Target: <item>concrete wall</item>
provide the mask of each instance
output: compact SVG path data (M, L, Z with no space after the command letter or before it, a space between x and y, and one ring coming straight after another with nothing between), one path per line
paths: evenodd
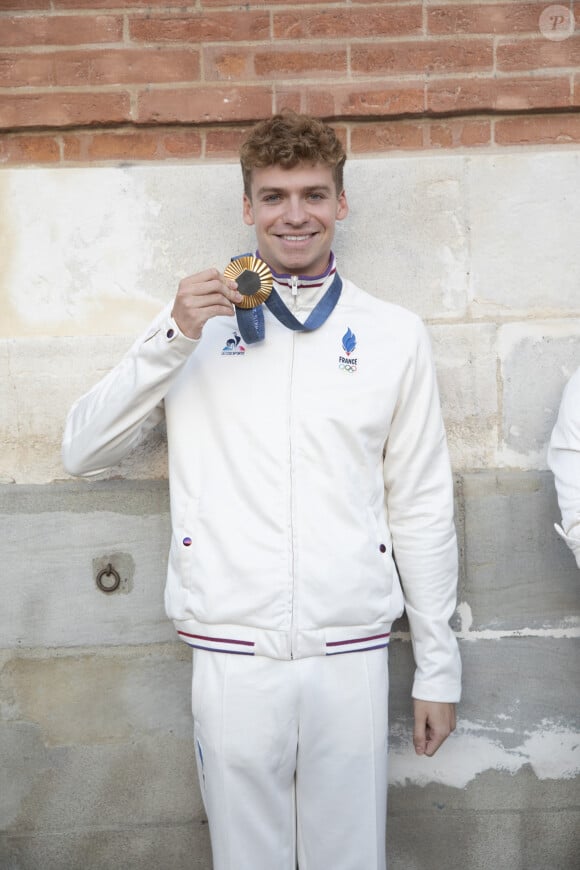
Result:
M208 834L195 778L191 740L189 649L178 642L162 610L162 595L169 526L164 443L160 432L118 468L91 483L68 480L60 466L59 447L65 412L74 399L111 367L161 304L173 296L178 278L208 265L224 266L230 255L252 248L251 235L240 219L238 166L228 164L0 171L0 531L0 869L7 870L210 869ZM411 652L405 624L401 621L392 644L390 842L391 870L571 870L580 864L580 734L579 697L580 577L570 554L551 528L558 515L551 474L545 468L546 445L565 381L580 362L580 259L578 255L580 149L562 147L557 153L541 149L437 156L425 154L350 162L346 170L351 213L337 235L336 250L342 272L381 297L406 305L425 317L431 330L456 481L462 572L455 626L466 670L457 731L433 760L415 758L411 744ZM121 574L119 590L105 595L95 584L96 574L111 562Z

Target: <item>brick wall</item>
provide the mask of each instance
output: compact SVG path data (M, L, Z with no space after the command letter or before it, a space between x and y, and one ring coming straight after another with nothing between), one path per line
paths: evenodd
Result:
M380 154L391 150L580 143L580 31L580 2L436 0L256 0L241 4L226 0L174 0L170 3L140 0L0 0L0 162L5 165L103 162L129 160L230 159L236 155L239 139L248 123L288 105L335 121L351 155Z

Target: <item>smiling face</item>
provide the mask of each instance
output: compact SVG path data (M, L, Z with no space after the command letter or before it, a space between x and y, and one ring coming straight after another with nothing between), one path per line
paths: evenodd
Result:
M315 276L324 272L329 262L336 221L344 219L349 211L344 190L337 194L331 168L326 165L301 163L292 168L285 169L277 165L253 169L251 177L251 196L244 194L243 217L246 224L254 226L261 256L276 273Z

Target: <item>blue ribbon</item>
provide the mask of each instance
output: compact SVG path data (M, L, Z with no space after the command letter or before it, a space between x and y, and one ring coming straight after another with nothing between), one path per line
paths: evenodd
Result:
M272 288L271 292L265 303L273 315L285 326L294 331L312 331L320 327L328 318L338 302L342 289L342 281L337 271L330 286L309 315L305 322L301 323L289 310L276 290ZM242 337L247 344L257 343L265 338L265 327L263 307L258 306L250 309L236 308L238 327Z

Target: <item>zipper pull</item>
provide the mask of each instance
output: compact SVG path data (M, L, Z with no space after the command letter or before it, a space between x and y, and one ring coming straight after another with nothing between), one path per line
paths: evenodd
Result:
M291 275L291 294L293 298L295 307L297 306L298 290L298 277L295 275Z

